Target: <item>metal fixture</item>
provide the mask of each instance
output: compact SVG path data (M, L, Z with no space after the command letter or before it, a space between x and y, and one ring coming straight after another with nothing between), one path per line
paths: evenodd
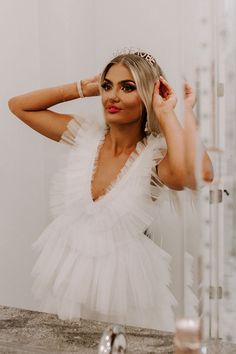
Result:
M119 325L112 325L108 327L107 327L105 331L104 331L100 341L99 347L98 354L126 354L127 342L125 334L125 331L123 327Z

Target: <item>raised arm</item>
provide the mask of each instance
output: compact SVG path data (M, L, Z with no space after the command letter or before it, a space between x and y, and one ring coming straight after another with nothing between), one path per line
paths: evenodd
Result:
M165 79L161 77L160 81L156 84L153 99L153 107L157 117L161 129L165 137L167 145L167 152L165 156L158 166L158 175L164 184L173 189L180 190L186 187L193 189L197 188L196 170L197 128L193 108L195 101L194 93L191 87L186 82L184 88L184 127L182 127L177 118L174 111L177 99L174 92ZM200 159L201 167L201 177L203 181L210 182L213 180L213 169L210 159L202 144L202 155Z
M162 182L170 188L176 190L180 190L184 189L186 172L185 159L184 133L183 129L176 116L174 110L177 100L175 93L164 78L161 77L155 86L153 97L153 107L161 130L165 137L167 145L167 152L165 156L158 166L158 175Z
M60 103L80 98L80 96L76 82L70 84L38 90L11 98L8 103L11 111L14 114L26 124L41 134L53 140L57 141L61 140L61 136L66 129L68 122L72 119L72 115L58 113L48 109L49 108ZM84 97L87 97L99 95L99 75L81 81L81 86Z
M200 176L203 181L208 182L212 182L214 176L212 163L202 143L198 144L198 140L199 140L196 122L196 118L193 110L196 100L196 96L194 91L190 85L186 81L184 84L184 128L185 142L186 174L186 186L192 188L196 188L197 184L196 175L196 151L197 145L202 150L198 152L201 153L199 160L201 164L200 169Z

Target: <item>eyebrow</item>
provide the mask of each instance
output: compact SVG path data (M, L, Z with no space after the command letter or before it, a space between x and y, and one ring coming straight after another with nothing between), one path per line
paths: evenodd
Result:
M122 84L130 82L134 84L136 83L132 80L122 80L118 83ZM112 83L112 81L106 78L103 80L106 81L110 83Z

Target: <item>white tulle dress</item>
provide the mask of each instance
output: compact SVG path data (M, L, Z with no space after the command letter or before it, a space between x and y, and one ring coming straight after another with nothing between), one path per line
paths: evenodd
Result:
M93 202L91 192L91 182L95 171L99 150L103 143L107 128L101 124L92 124L75 116L69 123L61 141L70 145L66 166L54 177L51 200L51 206L54 218L37 240L33 247L40 253L32 273L34 277L33 293L41 302L43 311L55 313L62 319L90 319L170 331L174 330L173 306L177 303L169 288L170 280L170 256L152 240L151 224L158 218L159 199L165 189L155 175L155 165L163 158L159 139L151 135L144 141L138 143L135 151L130 156L116 179L108 188L105 195Z

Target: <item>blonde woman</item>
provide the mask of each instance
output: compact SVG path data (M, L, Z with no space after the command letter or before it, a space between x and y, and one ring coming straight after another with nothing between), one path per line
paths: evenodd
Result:
M195 129L192 108L195 98L190 86L185 86L186 116L189 121L188 132L184 131L175 115L176 95L165 79L161 69L154 58L147 53L137 52L120 55L107 64L102 74L79 82L32 92L12 98L9 102L10 110L30 127L49 138L71 146L67 166L55 177L52 201L52 207L55 217L42 234L34 246L40 254L33 271L35 278L33 291L42 302L46 311L57 313L63 319L85 318L170 331L174 330L173 307L177 302L168 287L170 281L169 266L170 256L151 240L151 226L158 214L159 202L163 192L168 189L181 190L186 186L192 188L196 188L195 171ZM95 123L77 116L57 113L49 109L60 102L100 95L104 111L104 124ZM211 162L205 152L202 161L202 178L211 181L213 177ZM188 143L188 157L185 156L185 147Z

